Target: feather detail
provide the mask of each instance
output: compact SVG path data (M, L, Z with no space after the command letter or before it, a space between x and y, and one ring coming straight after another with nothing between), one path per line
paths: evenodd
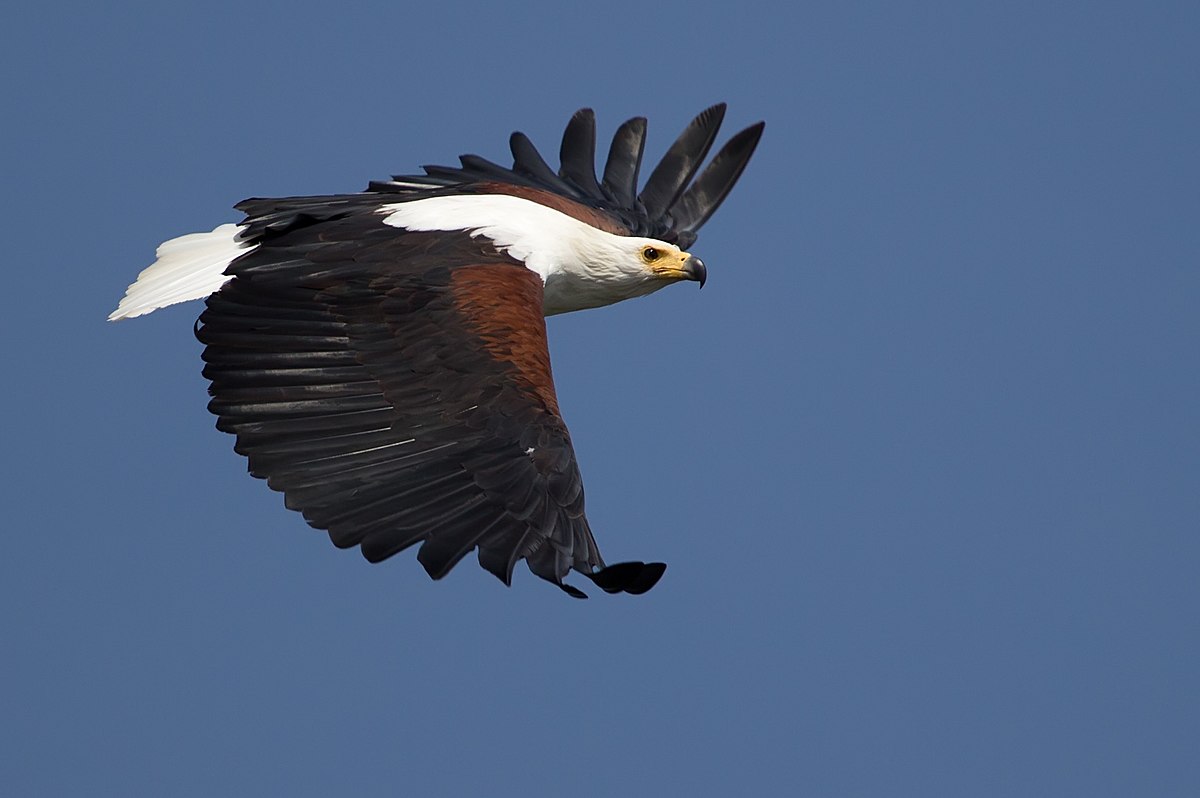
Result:
M756 148L764 129L764 123L760 122L734 135L722 148L699 177L675 204L671 210L676 225L680 232L679 245L686 248L695 240L695 232L713 215L740 177Z
M636 198L638 178L645 145L646 121L645 117L635 117L622 124L614 135L604 170L603 186L613 197L618 206L632 208Z
M219 289L229 278L223 273L233 260L254 249L256 245L241 239L239 225L224 224L207 233L193 233L166 241L157 248L155 262L140 273L108 320L112 321L140 316L173 304L206 297Z
M654 219L664 214L673 204L698 170L712 145L725 114L726 107L724 103L719 103L707 109L697 116L679 136L650 175L640 197L649 218Z
M584 193L594 199L605 199L595 174L595 154L596 136L595 115L591 109L585 108L580 110L573 115L565 130L560 148L560 176L572 182Z

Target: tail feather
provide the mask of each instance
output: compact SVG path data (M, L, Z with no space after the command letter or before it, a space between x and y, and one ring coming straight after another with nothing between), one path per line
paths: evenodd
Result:
M141 272L135 282L130 285L118 306L107 318L111 321L136 317L173 304L206 297L218 290L230 279L224 272L232 261L258 246L240 239L240 226L233 224L224 224L207 233L192 233L165 242L156 249L157 260Z

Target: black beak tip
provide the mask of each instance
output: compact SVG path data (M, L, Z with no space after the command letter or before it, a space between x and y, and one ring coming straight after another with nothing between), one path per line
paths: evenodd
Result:
M701 289L705 285L707 274L706 267L702 260L694 256L690 256L685 262L685 270L688 275L688 279L699 282Z

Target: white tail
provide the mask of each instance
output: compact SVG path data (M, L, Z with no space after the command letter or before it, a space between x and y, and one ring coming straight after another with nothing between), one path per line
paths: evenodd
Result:
M239 240L240 226L233 224L224 224L210 232L189 234L161 243L156 252L157 260L139 274L137 280L130 285L116 310L107 318L111 321L136 317L173 304L206 297L218 290L229 279L224 273L229 264L238 257L254 249L258 245Z

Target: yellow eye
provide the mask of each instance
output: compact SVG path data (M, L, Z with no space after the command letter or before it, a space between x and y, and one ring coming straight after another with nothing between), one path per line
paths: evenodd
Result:
M642 252L643 258L648 262L652 262L658 259L660 256L659 250L653 247L645 247Z

